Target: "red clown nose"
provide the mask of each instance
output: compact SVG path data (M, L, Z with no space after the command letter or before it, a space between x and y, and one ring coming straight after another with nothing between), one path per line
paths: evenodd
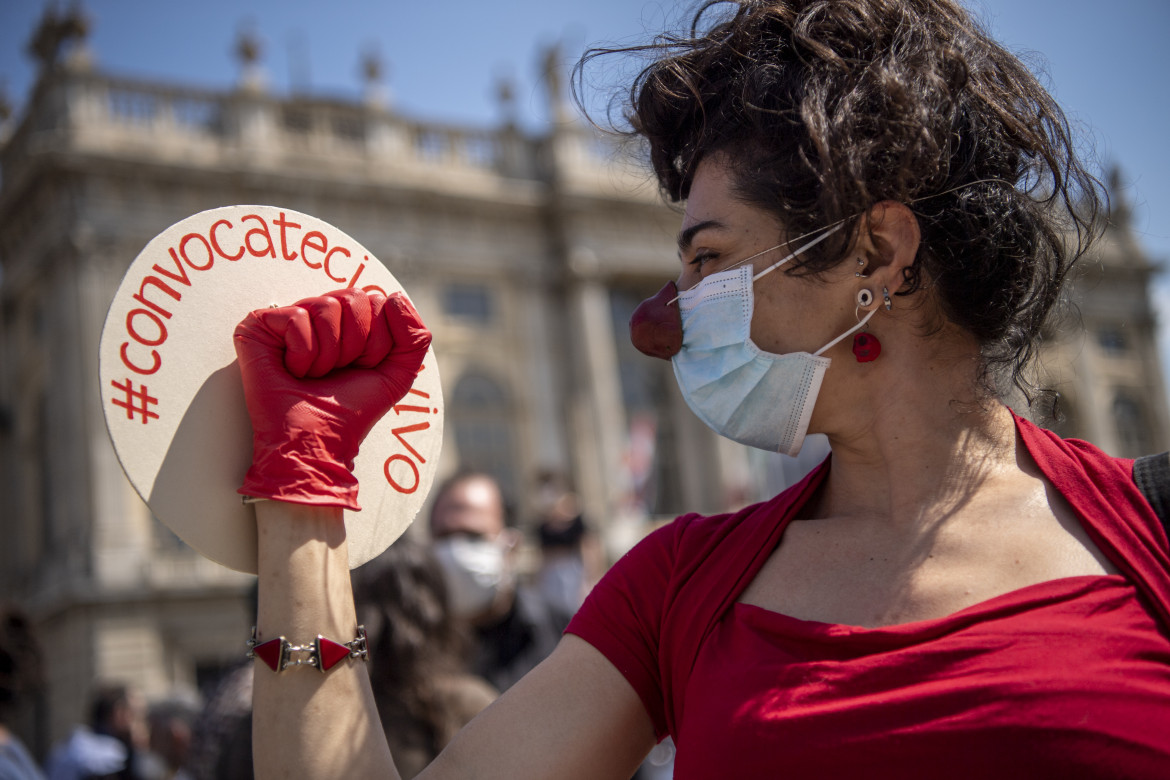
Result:
M681 350L683 339L681 317L677 302L669 303L679 295L675 281L670 281L654 296L643 301L632 314L630 321L630 334L633 345L643 354L668 360Z

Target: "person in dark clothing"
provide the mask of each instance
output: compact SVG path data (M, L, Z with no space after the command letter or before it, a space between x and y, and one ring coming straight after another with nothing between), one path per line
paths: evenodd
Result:
M23 611L14 605L0 605L0 780L43 780L43 775L21 740L9 728L12 712L23 696L40 685L42 665L40 647L33 634L30 621Z
M584 517L578 497L569 489L562 478L553 472L542 476L538 492L538 515L540 519L537 534L541 556L540 566L535 578L535 586L552 608L563 616L565 627L581 605L592 586L605 571L604 556L598 537L591 530Z
M521 535L507 526L505 502L497 481L487 474L468 472L456 475L441 486L432 505L430 528L435 556L443 567L455 612L473 625L476 642L474 671L503 692L553 651L567 622L536 592L518 585L515 574L515 550Z

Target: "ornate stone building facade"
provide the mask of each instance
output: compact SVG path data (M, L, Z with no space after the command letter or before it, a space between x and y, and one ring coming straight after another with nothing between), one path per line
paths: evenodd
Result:
M1110 181L1113 197L1110 224L1093 254L1081 267L1071 291L1069 312L1052 327L1041 362L1048 384L1060 390L1063 419L1051 426L1063 435L1086 439L1115 455L1130 457L1165 450L1170 444L1170 413L1167 408L1167 390L1158 352L1156 315L1148 292L1159 267L1144 254L1131 229L1130 210L1117 184L1120 177L1115 172Z
M614 550L628 545L650 521L686 510L715 511L768 495L804 471L824 451L810 445L802 463L743 448L713 436L684 406L668 364L643 358L628 343L624 326L636 303L676 274L674 239L679 214L661 203L647 174L618 148L571 118L556 78L548 78L554 111L547 132L531 136L508 124L488 130L421 124L377 104L274 97L248 84L226 93L116 78L96 70L65 35L41 50L41 75L22 113L0 130L0 533L0 591L29 607L52 654L47 690L28 737L41 751L77 720L94 680L129 680L152 698L195 689L239 660L250 621L245 599L252 579L199 558L153 518L125 480L106 436L97 384L97 345L106 309L127 265L153 236L183 217L217 206L256 203L288 207L334 223L373 251L403 283L431 328L446 395L447 420L441 474L470 466L498 475L523 525L530 520L527 501L541 473L564 473L582 496L586 512ZM1061 336L1049 361L1066 379L1071 412L1063 433L1084 436L1121 455L1165 448L1170 428L1147 288L1154 268L1124 230L1114 230L1100 255L1100 271L1077 288L1088 336Z

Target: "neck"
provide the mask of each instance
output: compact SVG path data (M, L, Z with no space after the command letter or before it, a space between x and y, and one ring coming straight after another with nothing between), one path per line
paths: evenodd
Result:
M862 378L852 377L848 402L839 407L835 426L827 430L833 450L832 471L814 510L819 516L865 516L900 525L922 523L946 516L960 507L981 485L1016 468L1016 432L1009 409L996 400L975 398L977 361L970 354L962 360L909 362L900 366L892 360L881 371ZM911 371L912 366L927 366L925 370Z

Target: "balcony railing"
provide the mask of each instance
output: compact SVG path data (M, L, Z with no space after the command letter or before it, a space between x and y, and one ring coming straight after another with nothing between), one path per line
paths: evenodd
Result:
M86 72L60 71L46 78L31 98L27 115L0 152L0 169L5 183L11 183L22 166L38 152L61 149L129 154L138 159L189 157L256 166L319 157L337 166L362 165L372 172L381 168L410 167L533 180L546 180L551 164L579 170L615 169L621 154L598 133L582 125L556 131L556 143L511 129L479 129L414 121L378 107L337 100L294 97L283 98L247 91L221 92L156 84Z

